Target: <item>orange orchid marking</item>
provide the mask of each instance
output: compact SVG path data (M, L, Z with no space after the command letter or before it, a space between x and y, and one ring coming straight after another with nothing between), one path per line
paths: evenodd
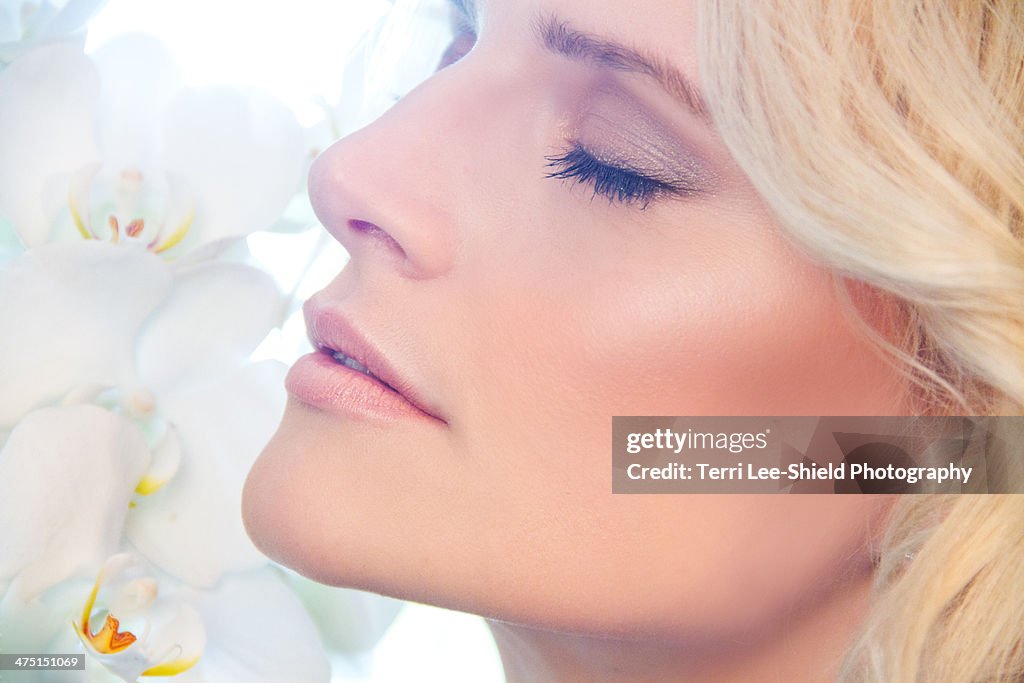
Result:
M135 237L139 235L144 228L144 219L136 219L131 221L125 229L126 234L131 237Z
M95 634L85 634L99 652L113 654L125 649L136 641L136 636L130 632L118 632L119 621L111 615L107 614L105 622L100 631Z
M129 631L119 632L119 620L108 613L103 626L97 633L92 633L89 623L102 578L102 572L97 577L89 597L83 609L81 621L79 629L84 638L89 641L96 651L105 654L115 654L125 649L136 641L136 636Z
M117 218L113 215L109 215L108 222L112 232L112 243L118 243L119 239L119 224Z

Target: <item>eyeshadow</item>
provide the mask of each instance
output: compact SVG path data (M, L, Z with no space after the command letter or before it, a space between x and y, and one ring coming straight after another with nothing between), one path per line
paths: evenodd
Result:
M662 121L621 87L605 84L592 90L579 104L580 109L574 120L574 136L602 162L624 166L647 173L675 184L712 189L718 179L706 157Z

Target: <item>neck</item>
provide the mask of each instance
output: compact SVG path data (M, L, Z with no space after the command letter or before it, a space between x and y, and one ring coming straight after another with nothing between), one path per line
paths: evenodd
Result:
M508 683L552 683L575 682L602 683L681 682L690 683L777 680L793 683L834 680L844 651L851 643L867 612L872 573L864 572L848 579L824 598L800 614L772 622L729 642L703 643L698 647L691 643L662 640L618 640L548 631L492 620L488 621L500 654Z

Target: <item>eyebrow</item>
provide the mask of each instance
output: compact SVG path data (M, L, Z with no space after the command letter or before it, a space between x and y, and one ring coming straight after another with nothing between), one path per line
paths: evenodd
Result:
M706 102L699 90L681 71L653 55L598 36L573 29L569 24L553 15L539 18L534 24L540 41L551 52L597 67L642 74L654 79L670 94L680 101L697 117L706 123L711 125L711 116Z
M678 69L652 54L588 33L577 30L553 14L539 16L534 23L535 30L542 45L550 52L597 67L642 74L654 79L671 95L681 102L699 119L709 125L713 125L707 103L697 86ZM476 0L448 0L457 12L475 25L478 17Z

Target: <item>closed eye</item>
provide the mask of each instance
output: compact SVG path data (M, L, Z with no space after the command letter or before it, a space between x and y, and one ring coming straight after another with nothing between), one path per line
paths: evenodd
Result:
M651 202L663 196L688 197L699 193L695 188L681 187L676 183L661 179L652 173L602 161L578 143L573 143L571 149L560 155L546 157L548 168L555 169L545 175L549 178L575 179L577 184L590 184L593 189L593 196L602 195L611 202L638 206L643 211Z

